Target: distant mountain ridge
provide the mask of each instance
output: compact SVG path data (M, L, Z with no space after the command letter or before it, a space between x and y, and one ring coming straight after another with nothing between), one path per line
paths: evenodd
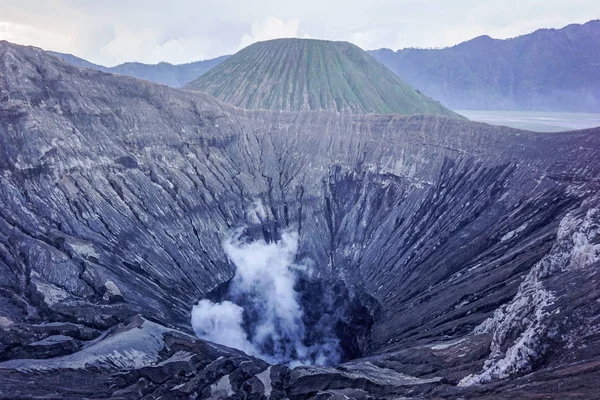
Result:
M374 57L411 85L453 109L524 110L557 111L600 112L600 20L594 20L584 24L572 24L560 29L541 29L529 34L510 39L498 40L484 35L449 48L439 49L405 49L394 52L388 48L368 52Z
M360 48L350 43L308 39L276 39L253 44L243 49L186 86L187 89L196 90L208 93L225 102L244 108L296 111L305 110L334 110L340 112L394 114L408 115L425 114L458 117L455 113L445 108L438 102L422 94L404 82Z
M84 59L68 54L49 51L48 53L56 56L73 65L100 70L106 72L114 73L122 75L126 75L177 88L181 88L190 82L228 58L228 55L222 56L216 58L184 64L176 65L164 62L156 64L147 64L136 62L129 62L118 65L114 67L108 67L92 63Z
M367 52L410 85L452 109L479 110L515 110L600 112L600 20L594 20L584 24L572 24L560 29L543 29L511 39L494 39L486 35L478 37L452 47L441 49L407 49L395 51L386 48ZM49 52L74 65L135 77L178 88L182 87L228 59L228 55L209 60L180 65L161 63L154 65L138 63L126 63L111 68L91 63L74 55Z

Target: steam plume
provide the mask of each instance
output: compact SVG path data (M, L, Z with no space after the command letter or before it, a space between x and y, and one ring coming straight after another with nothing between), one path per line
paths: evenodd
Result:
M299 273L307 272L307 266L295 263L295 259L298 247L298 236L296 232L286 231L278 242L268 243L263 240L244 242L239 235L234 235L223 242L223 248L228 258L236 266L236 273L229 286L228 299L217 304L206 299L200 301L192 310L192 326L198 336L204 339L239 349L247 353L264 359L270 362L294 365L303 364L325 364L338 362L338 340L330 334L324 334L319 344L305 345L305 325L303 321L303 311L295 288Z

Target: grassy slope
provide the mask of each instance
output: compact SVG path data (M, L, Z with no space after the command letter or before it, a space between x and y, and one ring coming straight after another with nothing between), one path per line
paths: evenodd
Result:
M188 89L204 91L224 101L241 107L286 110L332 109L342 112L364 113L429 114L456 116L452 111L446 109L434 100L419 93L358 47L349 43L302 39L279 39L254 44L242 50L188 85Z

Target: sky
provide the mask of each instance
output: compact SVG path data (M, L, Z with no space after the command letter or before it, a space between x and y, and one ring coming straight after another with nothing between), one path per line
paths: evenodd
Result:
M110 66L129 61L156 63L163 61L177 64L212 58L233 53L257 41L286 37L299 37L349 41L367 50L387 47L395 50L408 47L447 47L484 34L497 38L506 38L528 33L540 28L560 28L571 23L581 23L600 18L600 0L506 0L502 1L470 0L308 0L295 1L275 0L169 0L0 0L0 39L73 54L99 64Z

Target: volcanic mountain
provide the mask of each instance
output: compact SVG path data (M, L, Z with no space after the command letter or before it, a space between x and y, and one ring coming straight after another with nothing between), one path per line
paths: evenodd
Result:
M227 103L249 109L293 110L333 110L341 112L413 115L418 114L441 115L457 117L455 113L443 107L439 103L415 90L358 47L349 43L307 39L278 39L254 44L240 51L186 86L187 89L205 92Z
M408 84L453 109L572 111L583 112L599 112L600 74L600 21L594 20L584 24L572 24L560 29L541 29L529 34L510 39L493 39L488 36L481 36L449 48L439 49L419 49L411 48L395 51L388 49L368 51L370 55L387 67ZM126 63L110 68L90 63L72 55L49 52L72 64L135 77L179 88L189 83L227 59L229 55L214 59L179 65L163 63L152 65L137 63ZM277 105L278 100L269 100L268 96L259 106L266 109L273 103ZM288 101L290 107L303 102L297 99L295 104ZM395 103L386 96L381 101ZM249 103L240 105L253 106L249 98L244 100ZM319 104L319 100L313 100L311 104ZM323 72L319 76L326 77L327 73ZM218 85L210 88L218 89ZM284 97L289 95L284 91Z
M341 113L327 110L294 112L239 109L203 93L175 89L128 77L72 66L41 50L0 41L0 398L254 398L258 399L373 398L595 398L600 377L600 285L600 129L540 134L439 116L409 116ZM251 345L234 349L204 338L199 320L214 318L250 338L252 320L263 310L295 313L300 341L290 356L299 359L316 347L336 349L337 355L305 364L271 362L275 357L257 357L282 343L272 340L256 353ZM293 266L294 285L271 298L294 306L275 310L240 292L245 283L241 265L273 260L273 247ZM273 340L282 331L262 329L259 334ZM280 266L273 262L265 275Z
M582 24L572 24L560 29L541 29L529 34L510 39L498 40L484 35L449 48L439 49L404 49L395 52L387 49L368 52L411 85L454 109L571 111L578 112L600 112L600 20L595 20Z

